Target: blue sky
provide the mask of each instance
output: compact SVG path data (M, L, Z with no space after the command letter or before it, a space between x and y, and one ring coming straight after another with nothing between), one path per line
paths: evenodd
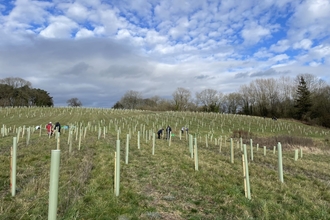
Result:
M168 98L178 86L188 89L194 94L208 88L215 89L225 94L238 91L240 86L258 78L275 78L306 73L312 74L324 80L329 84L330 56L330 0L313 0L307 1L277 0L257 1L253 0L237 1L227 0L223 1L143 0L116 0L112 1L90 0L65 0L43 1L21 0L0 0L0 78L11 77L20 77L30 81L34 87L46 90L54 97L55 106L66 105L66 100L73 97L79 98L85 106L110 107L128 90L140 91L145 98L155 95Z

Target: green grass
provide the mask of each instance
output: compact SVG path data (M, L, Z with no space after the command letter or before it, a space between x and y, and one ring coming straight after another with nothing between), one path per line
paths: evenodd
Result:
M56 141L54 137L49 139L44 128L40 138L38 130L31 134L30 144L26 147L26 136L20 137L17 159L17 195L12 197L9 187L10 149L16 128L34 126L58 121L63 125L87 128L87 132L79 151L75 133L73 137L73 151L69 153L68 138L68 131L61 131L61 158L58 203L58 219L279 219L330 219L330 176L329 143L324 140L329 139L330 133L328 129L307 126L294 121L274 120L247 116L181 112L157 112L99 109L71 108L9 108L0 110L1 123L11 130L8 135L0 138L0 191L1 195L0 206L0 219L46 219L48 215L48 201L50 158L51 149L56 149ZM251 189L251 201L244 197L244 192L241 153L234 140L235 159L234 164L230 164L230 138L235 130L241 130L253 134L256 140L271 144L268 148L266 157L263 153L263 145L256 151L257 142L253 140L254 148L254 160L249 162ZM274 155L272 149L276 144L274 136L290 135L295 140L305 138L314 142L313 146L304 146L302 142L290 146L283 143L283 157L284 183L279 183L277 169L277 151ZM116 128L121 130L121 171L120 194L117 198L114 194L114 155L117 132ZM182 126L188 126L190 134L196 135L198 141L199 171L195 171L194 161L191 157L185 137L179 138L179 133ZM170 147L166 139L156 140L155 155L152 155L152 140L147 140L143 129L154 132L170 124L174 135ZM131 132L129 162L125 165L125 156L126 135ZM303 157L294 162L294 150L302 147L304 151ZM137 149L137 131L141 132L141 149ZM222 137L221 152L219 152L219 144L215 145L214 139ZM250 153L249 138L244 138L243 142L247 144ZM101 138L97 139L99 126L102 130ZM208 136L208 148L205 143L205 136ZM103 138L103 128L108 132Z

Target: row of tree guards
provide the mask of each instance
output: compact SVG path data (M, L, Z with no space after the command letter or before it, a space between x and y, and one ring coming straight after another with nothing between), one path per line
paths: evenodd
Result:
M51 150L51 157L50 182L49 197L49 208L48 219L56 219L59 174L60 160L60 133L56 131L54 136L57 143L57 150ZM12 196L15 196L16 192L16 181L17 147L19 137L24 137L24 130L27 130L27 146L29 142L31 128L19 128L16 137L13 137L13 145L11 149L10 184ZM245 196L249 199L251 199L250 185L249 176L248 157L246 144L242 144L242 139L241 137L238 143L237 141L237 149L241 145L242 157L242 162ZM120 182L120 130L117 130L117 136L114 166L114 192L115 196L119 196ZM197 137L190 134L186 133L186 139L188 139L188 147L191 158L193 158L195 167L195 171L198 171L198 158ZM72 140L75 133L76 137L76 141L79 138L78 150L80 150L82 136L85 137L86 133L86 128L74 129L74 126L73 129L69 129L68 138L69 152L72 152ZM277 144L278 160L278 172L280 183L284 182L283 174L282 153L282 148L280 143ZM155 155L155 133L149 132L149 136L147 131L144 131L146 140L152 136L152 155ZM129 146L131 134L127 134L126 137L125 164L128 164ZM230 140L230 162L234 164L234 145L232 137ZM253 148L252 139L250 139L250 161L253 161ZM139 150L141 146L140 141L140 130L137 133L137 146ZM171 146L171 140L173 135L167 135L168 146ZM216 139L215 143L219 142L220 147L219 150L221 153L221 146L222 138L220 135L220 141ZM297 160L299 151L295 150L294 160ZM264 156L266 156L266 148L264 145ZM274 155L276 151L275 145L273 149ZM100 128L97 136L100 138ZM302 149L300 149L300 155L302 158ZM205 144L208 147L207 137ZM104 137L106 132L104 128ZM257 152L259 147L257 143ZM181 139L181 132L180 134L180 141ZM226 136L225 138L225 144L226 142Z

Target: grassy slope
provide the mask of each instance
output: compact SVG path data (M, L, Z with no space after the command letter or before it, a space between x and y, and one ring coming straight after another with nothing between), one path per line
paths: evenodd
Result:
M305 126L292 121L276 121L252 117L227 115L163 112L155 113L149 112L82 109L37 109L1 109L0 114L1 124L11 127L43 125L49 121L60 121L62 125L74 123L77 128L81 124L83 128L90 123L86 137L82 142L80 152L78 148L78 140L73 139L73 151L69 153L67 144L68 132L61 134L61 162L59 186L58 219L330 219L330 192L329 147L324 141L329 135L329 130ZM0 176L0 219L46 219L48 214L48 199L50 151L56 148L56 141L53 136L50 140L43 129L41 138L38 132L32 134L29 146L25 146L26 137L20 138L18 155L17 182L18 193L12 198L9 189L9 173L10 147L15 133L0 139L0 161L1 165ZM272 146L268 146L267 157L263 156L263 148L254 151L254 161L250 161L249 165L252 200L247 200L244 195L241 152L235 141L235 164L230 163L229 137L238 129L252 132L258 137L288 134L295 136L312 138L318 143L317 147L304 148L304 157L294 162L294 148L284 148L283 156L284 176L284 184L279 184L277 170L277 154L273 154ZM141 137L141 149L137 149L137 131L143 129L155 131L167 124L171 125L175 135L170 147L166 140L156 140L155 155L152 155L152 140L145 141L145 136ZM116 128L121 130L121 184L119 197L114 196L113 187L115 142L117 135ZM189 126L189 131L198 137L199 171L194 171L194 162L190 155L186 139L179 140L179 130L185 125ZM126 135L131 132L129 163L125 165L125 149ZM98 139L98 126L107 128L106 136ZM215 145L214 138L222 138L221 153L219 144ZM205 143L205 136L208 136L208 147ZM248 144L248 139L243 142Z

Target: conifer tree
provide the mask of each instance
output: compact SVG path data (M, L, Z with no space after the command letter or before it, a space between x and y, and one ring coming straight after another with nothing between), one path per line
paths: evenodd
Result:
M295 101L295 106L294 106L296 110L296 118L300 120L303 119L303 120L307 119L308 114L312 105L311 98L311 94L308 88L305 80L303 76L301 76L299 80L299 84L297 90L297 97Z

